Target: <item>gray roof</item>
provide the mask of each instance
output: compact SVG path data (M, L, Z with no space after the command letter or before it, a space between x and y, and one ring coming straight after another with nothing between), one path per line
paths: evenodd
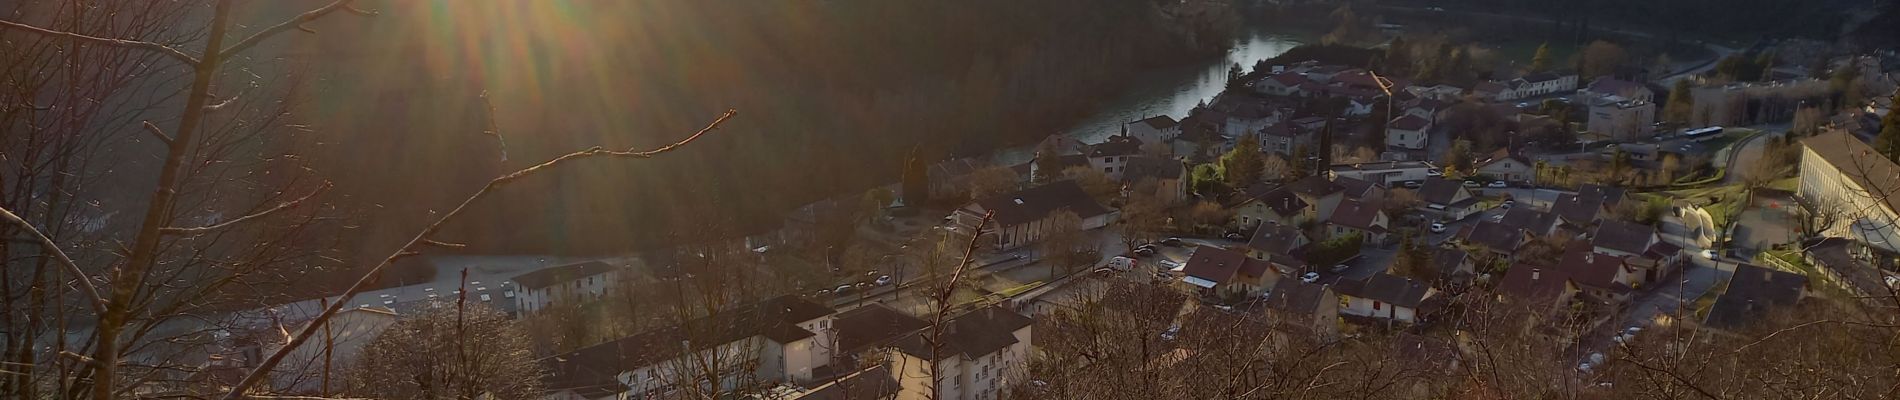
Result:
M1306 283L1296 279L1280 279L1265 298L1265 305L1269 308L1285 312L1310 315L1316 313L1323 302L1334 301L1336 296L1332 294L1328 286L1316 283Z
M1566 222L1578 225L1586 225L1592 223L1603 209L1600 197L1584 196L1573 194L1561 194L1555 199L1550 211Z
M510 279L519 284L522 289L529 290L539 289L613 271L618 268L599 261L587 262L542 268Z
M1652 244L1656 232L1654 227L1616 220L1604 220L1597 228L1592 238L1593 246L1635 254L1643 254L1647 252Z
M1509 268L1497 286L1497 290L1503 295L1523 299L1542 299L1559 295L1564 289L1565 283L1571 279L1569 273L1560 269L1520 264Z
M1760 317L1772 307L1794 306L1801 298L1807 282L1807 277L1797 274L1744 264L1737 266L1729 282L1728 289L1713 303L1704 325L1722 329L1731 329L1745 326Z
M1369 277L1364 280L1341 279L1335 291L1342 295L1370 299L1405 307L1418 307L1424 300L1430 288L1427 284L1423 282L1384 273L1380 273Z
M1110 212L1085 192L1073 181L1064 180L1020 191L993 196L974 202L986 210L996 213L994 219L998 226L1010 226L1044 219L1058 210L1069 210L1084 219L1105 214Z
M1018 329L1028 327L1035 322L1030 318L998 306L991 306L969 312L946 321L942 329L941 347L936 360L947 359L952 356L961 355L968 359L977 359L1019 342L1013 334ZM926 341L927 332L919 332L895 341L898 349L904 353L919 358L929 359L932 353L931 347Z
M778 343L787 343L814 336L812 332L799 327L797 323L815 319L834 313L831 308L794 296L781 296L741 306L679 324L655 329L539 360L547 374L542 377L546 391L581 390L611 382L616 374L661 362L678 354L683 342L697 349L709 348L754 336L763 336Z
M832 325L836 335L836 354L848 354L887 343L891 340L927 327L930 323L876 303L839 313L834 317Z
M1138 154L1143 143L1140 139L1130 136L1116 135L1110 137L1104 142L1088 146L1088 153L1090 157L1101 157L1120 156Z
M1866 143L1846 132L1829 132L1802 140L1802 145L1810 149L1818 156L1819 160L1802 160L1806 162L1818 161L1828 163L1861 187L1873 192L1892 193L1900 189L1900 166L1882 156ZM1900 200L1893 196L1880 196L1887 207L1891 210L1900 211Z
M1158 180L1177 180L1183 178L1186 169L1183 163L1177 160L1140 156L1128 157L1124 168L1123 177L1125 181L1139 183L1142 179L1151 178Z
M1271 254L1289 254L1298 247L1304 234L1297 227L1285 225L1278 225L1267 223L1263 223L1258 226L1247 244L1249 248Z
M1177 121L1170 116L1163 115L1151 117L1134 122L1144 124L1154 129L1161 130L1172 128L1178 125Z
M1459 192L1466 191L1461 182L1442 178L1430 178L1424 182L1419 192L1421 199L1429 203L1445 205L1449 205Z
M1525 236L1522 230L1500 223L1489 221L1481 221L1476 225L1460 232L1465 242L1486 247L1491 251L1508 253L1516 251L1524 242Z
M1548 235L1557 222L1557 218L1555 214L1533 210L1530 206L1517 207L1505 213L1503 218L1500 222L1504 225L1531 232L1537 235Z
M1233 278L1238 274L1257 276L1265 274L1271 267L1267 261L1251 258L1241 253L1211 246L1201 246L1196 249L1184 266L1184 274L1218 283L1224 283Z

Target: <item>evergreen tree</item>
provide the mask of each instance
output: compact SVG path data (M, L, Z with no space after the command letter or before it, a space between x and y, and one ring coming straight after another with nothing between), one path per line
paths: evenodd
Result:
M1664 107L1664 121L1676 123L1688 123L1692 115L1694 106L1690 83L1687 79L1678 79L1674 84Z
M906 158L902 174L902 182L901 187L905 204L911 206L920 206L929 202L929 189L927 168L920 154L920 149L914 147Z
M1900 92L1896 92L1893 98L1896 102L1889 108L1889 112L1882 120L1881 128L1875 143L1875 148L1889 159L1900 163Z
M1393 39L1389 44L1384 55L1384 64L1385 73L1394 75L1401 74L1408 72L1412 69L1412 60L1408 53L1408 45L1404 40L1402 36Z
M1037 147L1034 163L1034 170L1030 180L1036 184L1043 184L1060 178L1064 167L1061 162L1061 155L1054 140L1046 140Z
M1550 49L1547 42L1542 44L1536 49L1532 59L1530 68L1531 72L1542 72L1548 69L1551 65L1551 58Z
M1231 151L1221 157L1220 162L1224 179L1229 186L1235 188L1245 188L1261 180L1265 167L1265 159L1260 150L1259 142L1256 136L1251 134L1242 136Z
M1227 88L1234 89L1243 85L1242 78L1244 74L1243 67L1238 63L1233 63L1228 72L1226 84Z

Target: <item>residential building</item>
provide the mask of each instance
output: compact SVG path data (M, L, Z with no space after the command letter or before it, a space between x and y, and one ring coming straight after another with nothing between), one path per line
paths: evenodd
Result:
M1334 165L1330 167L1327 175L1335 179L1346 178L1358 179L1381 184L1389 187L1406 182L1414 182L1423 181L1432 176L1431 171L1438 169L1429 162L1421 161L1392 161L1388 162L1344 164Z
M1547 303L1552 307L1568 304L1581 290L1564 270L1542 267L1534 265L1518 264L1509 268L1497 286L1499 300L1506 302L1520 302Z
M1521 248L1532 240L1524 231L1501 223L1489 221L1481 221L1474 225L1468 226L1460 231L1456 237L1465 245L1482 251L1494 259L1500 259L1509 262L1516 261L1515 256Z
M1528 75L1512 80L1508 84L1512 97L1502 100L1511 100L1541 96L1563 92L1569 92L1577 89L1578 77L1574 73L1564 72L1543 72Z
M1589 114L1586 127L1593 134L1618 141L1638 140L1649 137L1654 133L1654 123L1656 119L1656 103L1645 101L1629 100L1614 96L1594 100L1590 103Z
M1492 153L1487 159L1475 163L1476 175L1487 176L1497 179L1515 183L1529 183L1535 176L1534 165L1524 158L1512 153L1507 149L1502 148Z
M945 322L937 346L932 346L921 332L897 340L886 358L892 377L899 385L898 400L991 400L1003 398L1003 393L1015 385L1025 382L1031 349L1033 319L996 306L991 306L957 316ZM935 363L935 376L931 366Z
M1164 115L1147 118L1125 124L1126 134L1139 139L1146 143L1165 142L1175 138L1183 132L1180 125L1174 118Z
M1424 118L1433 123L1436 124L1443 113L1455 103L1449 102L1451 101L1423 97L1411 100L1399 104L1400 109L1403 110L1403 115L1414 116Z
M859 365L866 357L867 352L877 352L880 348L889 346L896 340L928 327L928 322L905 313L894 310L879 303L871 303L866 305L836 314L832 318L833 342L820 344L829 349L835 365Z
M1335 239L1351 235L1358 235L1367 245L1383 245L1391 243L1388 233L1390 222L1388 216L1377 205L1357 200L1348 199L1342 201L1326 224L1326 229L1329 239Z
M1346 199L1345 192L1345 187L1324 176L1308 176L1284 186L1303 201L1313 207L1315 221L1325 221L1330 219L1340 202Z
M1800 169L1799 195L1802 201L1824 212L1837 212L1840 220L1820 236L1848 238L1863 244L1876 265L1888 265L1894 254L1900 254L1900 232L1896 232L1896 222L1900 220L1895 195L1900 188L1900 168L1854 136L1839 132L1829 132L1802 140L1802 155Z
M1555 214L1536 210L1528 206L1520 206L1513 208L1505 213L1500 223L1507 226L1524 231L1533 236L1541 237L1555 234L1559 225L1559 219Z
M1282 264L1282 269L1291 271L1299 268L1284 268L1287 267L1300 267L1302 263L1294 262L1290 263L1284 262L1293 255L1303 254L1303 248L1312 242L1305 232L1293 225L1277 224L1262 224L1255 229L1246 246L1247 250L1247 256L1254 259L1271 261ZM1279 256L1288 256L1283 258Z
M1281 123L1266 127L1260 133L1261 150L1267 153L1278 154L1292 162L1298 161L1292 159L1297 149L1303 148L1314 142L1314 131L1289 123Z
M1423 282L1387 274L1380 273L1362 280L1341 279L1335 288L1339 296L1340 309L1338 313L1408 323L1417 322L1421 313L1428 313L1432 309L1426 305L1426 300L1436 294L1436 290Z
M1141 154L1140 148L1144 142L1140 139L1127 135L1115 135L1108 138L1102 143L1088 146L1087 153L1090 168L1103 172L1109 180L1120 181L1126 171L1126 163L1130 158Z
M1121 182L1130 190L1146 190L1145 185L1151 182L1155 185L1153 194L1165 205L1179 204L1187 200L1188 170L1180 160L1143 156L1127 156Z
M1253 87L1257 93L1278 96L1306 97L1306 93L1300 90L1300 85L1311 81L1299 73L1284 72L1275 74L1254 83Z
M1794 307L1807 293L1808 278L1800 274L1776 270L1753 265L1743 264L1736 267L1726 289L1710 308L1702 326L1723 330L1732 331L1747 327L1775 308Z
M1234 102L1230 110L1226 110L1227 120L1222 129L1222 136L1229 138L1237 138L1257 132L1280 121L1280 114L1264 102Z
M1300 329L1322 339L1338 337L1339 331L1339 298L1329 285L1303 282L1297 279L1281 279L1258 303L1265 308L1270 320L1278 323L1283 327Z
M518 311L524 315L533 313L560 302L572 302L592 300L603 296L611 286L620 283L623 274L628 273L625 268L610 265L600 260L543 268L511 278L518 288L515 298Z
M1574 242L1564 254L1558 266L1581 289L1582 293L1595 301L1606 304L1617 304L1627 300L1632 290L1635 275L1633 270L1625 265L1622 257L1598 253L1591 250L1588 244Z
M894 400L898 393L899 387L888 367L880 365L858 371L852 372L837 379L819 384L803 392L784 397L785 400Z
M1591 233L1592 252L1624 258L1626 265L1636 277L1629 282L1634 286L1656 282L1672 273L1680 258L1681 248L1661 240L1655 229L1649 226L1614 220L1605 220Z
M1463 88L1447 84L1439 84L1428 86L1422 85L1412 85L1404 90L1422 99L1427 99L1445 101L1453 101L1457 100L1463 96L1465 91Z
M1462 220L1479 211L1478 206L1479 199L1474 195L1461 182L1435 177L1426 180L1419 191L1419 195L1423 203L1420 208L1427 214L1438 215L1448 221Z
M1578 90L1578 94L1585 99L1598 99L1611 96L1615 96L1630 101L1655 103L1655 92L1643 84L1619 79L1612 76L1601 76L1594 79L1583 88Z
M1622 188L1590 184L1585 184L1574 194L1561 194L1555 199L1550 211L1557 215L1562 223L1577 227L1590 227L1624 200L1625 192Z
M1512 89L1500 83L1496 82L1487 81L1476 83L1469 92L1471 95L1487 101L1498 102L1515 99L1519 96Z
M1326 118L1314 116L1294 119L1289 122L1298 129L1302 129L1308 131L1319 131L1325 126L1328 121Z
M932 198L962 198L968 195L967 191L969 176L975 171L988 167L987 163L975 158L956 158L942 161L932 165L927 171L930 193Z
M1204 296L1226 298L1253 297L1277 283L1285 274L1274 267L1269 261L1252 258L1242 253L1211 246L1202 246L1197 248L1184 266L1184 276L1181 281L1183 288Z
M1025 190L993 196L975 201L958 209L953 215L958 232L966 235L976 231L985 214L994 213L993 220L980 232L991 237L982 241L997 250L1015 249L1041 240L1047 231L1053 227L1053 220L1059 211L1071 212L1081 219L1081 228L1087 231L1108 225L1114 214L1097 202L1072 181L1064 180Z
M1449 286L1454 287L1466 285L1476 276L1476 262L1465 250L1441 248L1433 252L1429 264L1433 272L1435 286Z
M1389 147L1416 150L1423 150L1429 141L1429 131L1433 125L1431 120L1414 115L1407 114L1394 119L1390 122L1387 130L1385 143Z
M823 344L832 343L831 316L835 311L826 306L788 295L740 306L683 323L650 330L539 360L546 374L542 378L547 399L646 398L650 395L673 391L684 385L715 386L728 390L750 379L767 382L811 382L815 371L831 359L830 348ZM731 367L715 374L706 373L698 366L721 365ZM706 376L724 376L721 382L706 381Z
M1233 214L1231 223L1234 227L1244 231L1250 231L1263 224L1294 226L1304 221L1316 220L1317 216L1317 207L1304 201L1290 189L1284 186L1269 188L1264 185L1258 185L1238 196L1238 200L1227 207Z

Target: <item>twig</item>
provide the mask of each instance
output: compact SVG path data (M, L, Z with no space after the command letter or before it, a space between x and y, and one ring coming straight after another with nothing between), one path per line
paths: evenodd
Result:
M230 388L224 399L229 400L241 400L241 394L259 381L291 352L296 349L347 304L386 268L396 260L416 253L415 249L426 241L446 223L462 213L474 203L508 183L544 169L577 159L599 156L613 156L639 158L647 158L677 149L690 143L716 129L736 114L736 110L729 109L708 125L685 139L655 149L644 151L607 151L597 147L587 150L570 153L530 167L496 178L467 198L459 205L427 226L406 244L367 271L327 308L308 323L298 334L263 361L240 382Z
M177 49L154 42L98 37L69 32L45 29L22 23L4 20L0 20L0 29L9 28L18 29L42 35L60 37L85 42L110 46L145 50L159 53L168 56L195 67L201 63L198 59Z
M943 329L943 321L951 306L950 299L962 275L970 264L975 250L979 245L983 230L993 218L994 210L987 212L977 226L972 229L971 237L961 261L954 270L942 289L935 296L937 308L931 324L931 334L925 339L930 347L931 359L925 361L929 368L930 391L926 399L937 399L939 373L937 365L942 345L941 337Z
M433 240L429 240L425 239L424 244L432 246L442 247L447 248L464 248L468 246L464 243L458 243L448 242Z
M74 276L85 295L88 305L96 312L103 314L107 308L107 303L91 280L63 250L49 237L20 217L4 207L0 207L0 217L19 227L32 236L45 253L51 254L58 263Z
M158 127L148 121L142 121L142 125L148 132L167 145L172 145L176 142L173 138L166 134Z
M244 39L237 43L223 49L219 54L227 57L245 50L270 37L287 30L300 28L302 24L312 21L330 13L347 8L353 0L339 0L330 4L301 14L288 20L260 31ZM353 9L352 14L365 15L362 11Z
M160 233L176 235L196 235L214 231L252 220L268 216L281 211L294 208L332 187L331 183L327 182L303 197L282 203L272 208L223 222L207 226L186 228L182 227L166 227L160 228Z

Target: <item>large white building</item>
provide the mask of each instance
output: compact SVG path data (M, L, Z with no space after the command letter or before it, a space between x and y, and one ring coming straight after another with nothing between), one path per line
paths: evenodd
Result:
M1900 221L1900 213L1896 213L1896 189L1900 189L1900 168L1858 138L1843 132L1830 132L1803 140L1800 173L1799 196L1814 212L1831 217L1835 222L1821 235L1848 238L1861 242L1870 248L1891 254L1900 253L1900 233L1896 233L1895 223Z
M533 313L559 302L592 300L604 295L609 287L618 283L628 269L611 265L600 260L545 268L510 278L517 286L516 300L517 310L524 315Z
M982 234L992 236L983 241L998 250L1014 249L1040 241L1053 226L1056 214L1063 211L1071 212L1081 219L1080 228L1086 230L1105 227L1113 216L1112 212L1098 203L1074 182L1065 180L1016 192L979 199L956 210L953 215L959 233L968 234L974 232L986 213L994 213L993 220L983 227Z
M806 383L813 380L818 369L828 364L832 356L828 343L834 343L832 324L833 309L795 296L780 296L678 324L655 329L540 360L547 374L543 378L545 400L581 400L645 398L674 391L689 385L727 389L758 382ZM707 366L719 366L716 371Z
M1031 330L1034 320L994 305L964 314L945 322L941 335L940 346L934 352L924 339L923 332L897 340L888 352L888 367L899 385L898 400L992 400L1002 398L1004 392L1014 385L1022 382L1027 372L1032 341ZM934 355L937 375L932 376L929 360Z

